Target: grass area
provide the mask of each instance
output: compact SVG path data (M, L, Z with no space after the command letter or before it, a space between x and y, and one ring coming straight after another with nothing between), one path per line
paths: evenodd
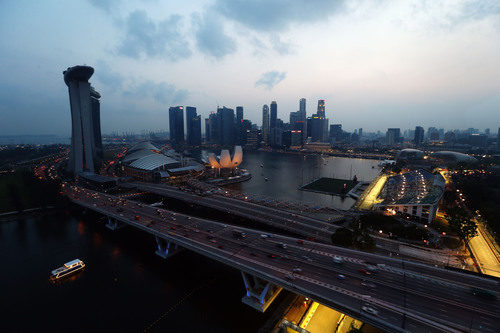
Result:
M312 191L324 192L330 194L337 195L341 195L346 194L358 183L351 180L347 180L337 179L324 177L316 180L302 187L301 186L301 190Z

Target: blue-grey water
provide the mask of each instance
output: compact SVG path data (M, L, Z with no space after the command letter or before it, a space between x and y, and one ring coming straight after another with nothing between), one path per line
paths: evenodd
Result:
M274 199L307 203L313 206L331 206L336 208L347 209L353 205L355 200L349 197L343 198L335 196L296 190L301 186L321 177L328 177L342 179L352 179L356 174L358 181L370 181L377 176L380 171L377 160L324 156L316 154L305 155L278 153L262 151L244 153L243 160L241 167L250 171L252 178L248 181L228 186L229 188L246 193L267 197Z
M36 331L69 332L97 332L102 331L141 332L256 332L271 315L273 308L262 314L241 303L244 286L239 272L187 250L165 261L154 254L155 246L153 237L132 228L110 231L104 227L104 221L97 215L72 213L62 214L0 222L0 332L31 332ZM253 177L250 181L232 186L247 192L288 200L301 200L339 206L350 206L351 200L296 190L298 186L320 176L333 176L346 179L355 173L360 180L369 180L377 174L376 161L338 158L253 152L245 154L243 166L252 172ZM47 280L51 270L74 258L81 258L88 265L84 271L62 283L52 284ZM262 173L270 179L266 182Z

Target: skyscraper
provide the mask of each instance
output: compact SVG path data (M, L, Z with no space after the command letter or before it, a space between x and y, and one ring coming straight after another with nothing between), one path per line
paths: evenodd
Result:
M196 107L192 107L188 106L185 108L186 114L186 136L187 142L189 145L193 145L192 139L193 135L192 131L193 129L193 121L195 117L196 119L197 114Z
M236 109L236 114L235 131L235 135L236 143L240 145L244 145L243 140L244 133L243 132L243 106L237 106Z
M268 143L269 137L269 109L268 105L264 105L263 107L262 116L263 114L262 126L262 130L261 128L262 134L262 141L266 143Z
M419 126L416 126L415 128L414 141L415 146L417 146L421 145L424 139L424 131L423 127Z
M67 170L77 173L86 170L93 172L97 162L102 156L102 148L100 124L100 106L99 102L100 94L93 89L88 81L95 71L91 66L75 66L69 68L63 72L65 82L68 87L70 100L72 127L71 152Z
M500 151L500 127L498 128L497 139L497 149L499 149Z
M216 113L212 112L209 117L210 129L210 141L211 143L220 144L221 136L221 128L220 113Z
M221 140L220 145L227 146L234 145L234 125L235 119L234 110L229 108L224 107L218 109L218 113L220 113L221 127Z
M210 134L210 120L211 119L207 118L205 120L205 142L207 142L207 143L211 141Z
M201 145L201 117L202 116L198 115L191 120L190 128L191 126L191 132L189 145L197 146Z
M276 130L277 128L277 105L276 101L272 101L270 105L270 141L269 139L271 146L275 146L278 140L277 135L278 135Z
M318 117L326 118L325 117L325 100L318 100L318 104L317 113Z
M236 121L237 123L241 123L244 117L243 110L243 106L237 106L236 109Z
M299 112L301 116L301 121L303 122L302 133L302 141L305 142L308 135L307 130L307 123L306 118L307 120L306 107L306 100L305 98L301 98L299 102Z
M184 121L183 110L184 110L183 106L178 106L174 107L169 107L169 122L170 140L177 144L184 142Z
M400 137L400 128L389 128L386 133L386 144L389 145L394 145L398 143L399 143Z

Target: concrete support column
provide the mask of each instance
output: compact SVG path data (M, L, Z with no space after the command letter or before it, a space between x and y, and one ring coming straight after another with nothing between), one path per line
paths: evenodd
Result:
M260 278L241 271L246 290L246 295L242 298L242 302L262 312L266 310L281 291L282 287L273 284Z
M110 217L108 217L106 227L111 230L117 230L126 225L118 221L117 220Z
M162 239L157 236L155 236L156 241L157 245L157 249L154 253L165 259L174 255L182 251L182 248L176 244L170 241Z

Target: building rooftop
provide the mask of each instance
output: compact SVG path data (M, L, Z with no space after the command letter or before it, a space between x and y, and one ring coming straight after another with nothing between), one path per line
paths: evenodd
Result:
M432 204L436 203L441 197L444 191L444 186L445 182L443 178L439 173L435 175L425 170L421 169L420 170L412 171L398 175L392 176L388 178L378 197L381 201L380 205L395 205Z

